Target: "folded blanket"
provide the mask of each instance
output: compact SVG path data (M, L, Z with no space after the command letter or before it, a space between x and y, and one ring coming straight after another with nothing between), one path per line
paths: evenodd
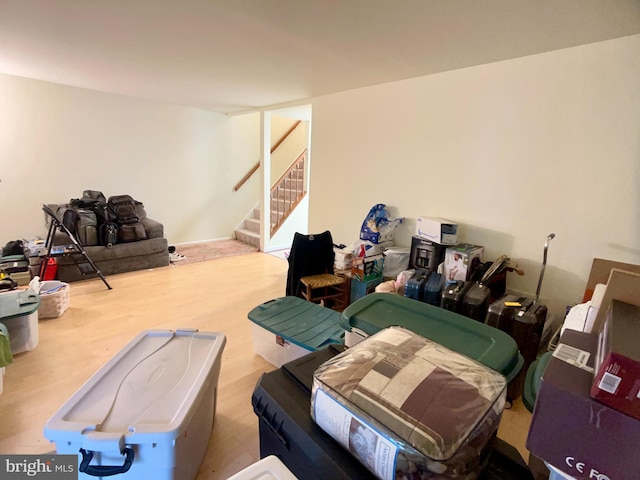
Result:
M355 454L381 478L421 471L424 478L474 478L480 468L483 453L498 428L506 395L506 380L502 375L473 360L401 327L390 327L379 332L322 365L315 371L311 413L316 422ZM346 414L338 413L342 407Z

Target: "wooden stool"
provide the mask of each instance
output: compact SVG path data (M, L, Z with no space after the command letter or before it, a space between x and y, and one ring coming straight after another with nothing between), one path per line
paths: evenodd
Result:
M344 310L348 304L349 292L348 284L348 279L343 276L332 274L320 274L302 277L300 281L304 288L301 293L306 300L315 303L319 303L338 311Z

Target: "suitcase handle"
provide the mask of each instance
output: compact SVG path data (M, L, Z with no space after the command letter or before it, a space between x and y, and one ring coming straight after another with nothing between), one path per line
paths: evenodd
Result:
M121 453L126 456L123 465L119 466L97 465L89 465L93 457L94 452L90 450L88 451L82 448L79 450L83 457L79 469L80 472L92 476L98 477L111 476L127 472L130 468L134 459L134 453L132 448L126 447Z

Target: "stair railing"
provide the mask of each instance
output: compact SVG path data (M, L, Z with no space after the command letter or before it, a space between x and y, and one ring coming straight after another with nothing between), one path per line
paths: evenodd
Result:
M304 197L306 193L304 185L304 177L307 152L305 148L288 169L273 186L270 192L270 203L271 207L270 224L270 231L272 237Z
M297 127L301 122L301 120L296 120L292 125L274 144L271 148L270 153L273 153L282 143ZM240 181L234 186L234 191L238 191L251 177L260 167L260 162L258 161Z

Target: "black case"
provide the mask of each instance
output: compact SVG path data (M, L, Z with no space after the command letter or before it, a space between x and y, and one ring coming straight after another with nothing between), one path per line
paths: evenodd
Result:
M330 346L322 350L313 352L285 365L280 369L261 375L252 395L253 408L259 420L260 456L276 455L297 478L307 480L370 480L377 478L349 452L314 423L310 415L310 401L313 373L317 367L343 350L342 346ZM487 466L478 480L533 480L532 474L516 448L495 437Z
M518 398L522 393L526 372L533 361L537 358L541 345L541 340L548 311L547 307L531 298L513 295L505 295L490 305L487 314L485 323L506 332L515 340L524 359L524 365L518 376L508 386L508 396L513 399ZM518 305L509 306L504 303L514 303Z
M460 313L463 315L481 322L484 322L486 317L488 308L490 304L490 297L491 295L490 288L482 284L473 281L468 289L463 299L462 305Z
M461 313L462 307L462 303L464 296L469 288L472 284L472 282L459 281L446 285L443 290L440 304L441 308L457 313Z
M424 301L424 288L430 274L430 272L424 271L417 271L407 282L405 286L405 291L404 296L413 299L420 301Z

